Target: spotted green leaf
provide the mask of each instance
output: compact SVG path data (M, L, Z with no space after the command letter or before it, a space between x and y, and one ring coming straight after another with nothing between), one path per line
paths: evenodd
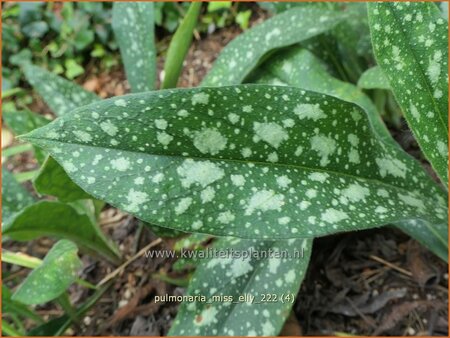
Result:
M50 120L42 116L27 110L22 111L8 111L2 112L2 117L6 125L12 130L15 135L21 135L29 132L50 122ZM34 152L37 160L41 163L45 160L45 154L40 149L35 147Z
M43 165L34 180L33 184L37 192L44 195L51 195L56 197L63 202L70 202L78 200L91 198L91 196L74 183L60 165L51 157L47 157Z
M151 223L184 231L248 238L267 238L276 239L320 236L335 232L374 227L404 219L426 219L433 223L444 223L447 217L446 196L433 182L418 163L398 148L383 142L373 133L365 113L359 106L333 97L296 88L265 85L240 85L231 87L164 90L110 99L84 107L26 135L25 139L46 149L64 168L75 182L92 195ZM106 123L110 127L105 131L102 127Z
M383 141L396 145L375 107L370 99L356 87L352 83L345 82L331 76L327 71L325 66L310 52L300 47L292 48L287 51L281 51L269 59L256 72L254 77L249 78L249 82L263 83L277 85L293 86L325 94L334 96L343 100L354 103L362 107L365 111L373 128Z
M85 90L76 84L48 71L43 68L28 64L23 68L26 79L41 96L51 109L57 116L61 116L70 111L76 108L90 103L99 99L94 93Z
M6 223L18 212L35 201L33 197L21 184L17 182L13 175L9 171L2 167L2 227L4 223Z
M76 279L78 270L83 266L77 254L78 250L75 244L67 240L62 240L57 242L47 254L41 265L32 271L18 288L12 296L12 300L18 301L25 304L40 304L45 303L54 299L61 295Z
M364 72L358 81L358 87L364 89L384 89L389 90L390 88L389 82L380 67L374 66Z
M297 48L287 52L282 51L278 53L265 62L250 81L254 81L264 83L270 83L280 85L288 85L311 90L335 96L341 99L358 104L365 110L374 130L382 140L394 146L399 147L390 134L370 100L352 84L341 81L330 76L319 60L314 57L311 53L301 48ZM448 230L446 224L432 224L428 222L419 220L410 220L412 221L398 222L395 225L420 242L440 257L447 261L447 234Z
M100 100L95 94L86 91L81 87L41 68L30 65L25 68L25 74L28 80L39 93L56 115L60 115L76 108ZM38 193L52 195L57 197L62 201L73 201L82 198L89 198L91 197L75 184L67 175L61 166L50 157L43 159L43 164L34 180L34 185ZM24 131L28 132L33 129ZM50 87L45 86L50 85Z
M269 19L238 36L225 47L214 64L213 67L202 82L202 86L217 86L224 85L239 84L260 61L270 52L278 48L289 46L326 32L346 17L344 13L335 12L313 7L303 7L293 8Z
M73 206L59 202L51 201L41 201L26 207L9 219L9 221L3 225L2 232L3 236L18 241L28 241L39 237L46 236L68 239L75 242L80 247L91 253L96 253L115 263L119 261L120 255L116 246L105 237L99 228L87 213L83 213L80 208L76 209Z
M443 182L447 186L448 176L448 58L448 22L443 19L437 6L433 3L421 2L404 3L385 2L381 3L368 3L369 19L374 50L378 63L388 79L391 88L404 113L406 119L425 155Z
M156 52L154 32L154 4L151 2L114 2L113 9L112 26L118 43L125 68L127 78L133 92L140 92L153 90L155 85L156 77Z
M15 135L21 135L29 132L35 129L45 125L51 121L41 115L39 115L27 110L22 111L10 111L2 112L2 117L6 125L12 130Z
M177 316L168 335L180 336L184 335L193 336L277 336L289 314L307 269L311 252L312 240L300 239L267 242L262 241L225 238L219 240L213 248L214 252L230 253L225 257L210 257L199 265L192 279L187 292L188 296L204 296L205 300L200 299L182 303ZM240 300L239 296L248 296L245 300ZM224 296L230 296L234 299L223 299Z

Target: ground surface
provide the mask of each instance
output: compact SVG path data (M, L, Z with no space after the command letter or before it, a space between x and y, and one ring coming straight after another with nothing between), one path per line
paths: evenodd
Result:
M394 229L387 227L381 229L338 235L317 239L314 244L311 264L298 296L293 312L283 331L282 335L334 335L342 333L360 335L447 335L447 317L448 281L447 266L405 235ZM157 280L153 274L167 274L182 283L183 277L171 271L173 261L165 259L148 259L140 257L127 266L113 281L110 289L92 309L79 327L71 329L66 333L76 335L165 335L177 311L178 303L154 304L153 297L158 294L182 294L186 288ZM101 215L101 227L118 244L125 258L129 259L144 247L158 238L148 228L140 226L137 220L112 208L107 208ZM179 87L195 87L207 72L218 53L233 37L240 33L239 28L227 28L199 40L195 40L187 58ZM79 81L85 88L96 92L103 97L126 94L129 90L122 68L118 68L107 74L97 74L93 66L87 69L84 77ZM81 277L95 284L114 271L114 267L103 261L99 261L87 255L81 255L85 266ZM51 246L52 240L42 239L25 245L17 243L8 244L7 248L16 251L22 251L37 256L43 256ZM409 153L418 156L417 147L407 128L393 130L394 135ZM35 163L30 160L30 156L16 156L6 165L15 172L33 169ZM82 304L90 294L88 290L74 285L71 290L73 303ZM39 313L49 318L63 312L53 304L36 308ZM44 114L49 113L48 108L37 98L32 110ZM158 249L171 247L173 240L167 240L158 245ZM13 275L25 275L26 270L12 268ZM162 58L158 63L161 70L163 62Z

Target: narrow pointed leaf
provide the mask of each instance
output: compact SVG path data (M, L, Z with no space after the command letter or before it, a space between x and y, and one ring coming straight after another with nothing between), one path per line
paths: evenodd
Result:
M61 115L76 108L100 100L94 93L86 91L81 87L39 67L28 65L25 69L25 74L28 80L39 93L56 115ZM41 168L34 181L35 187L38 193L52 195L59 198L62 201L73 201L82 198L89 198L91 197L75 184L67 175L59 164L50 158L42 156L43 163ZM25 131L26 133L33 129Z
M388 79L393 92L404 113L406 119L425 155L445 185L448 181L448 22L443 19L437 6L433 3L422 2L402 3L385 2L381 3L368 3L369 19L374 50L378 63Z
M444 261L448 262L448 223L434 224L430 224L429 222L420 220L408 220L410 221L395 222L394 225L426 247Z
M113 9L112 25L114 33L120 48L121 55L123 60L128 81L133 92L140 92L153 90L155 85L156 77L156 52L154 32L154 4L151 2L114 2Z
M364 72L358 81L358 87L364 89L385 89L387 90L391 89L388 80L379 66L374 66Z
M2 225L8 223L11 218L18 212L27 206L34 203L34 199L32 195L19 183L18 183L14 177L9 171L2 167Z
M214 257L202 261L192 279L187 292L187 296L205 296L204 300L183 303L168 335L181 336L274 336L279 334L294 302L308 266L312 244L312 240L300 239L285 241L266 242L262 241L225 238L218 241L211 252L229 252L228 256L220 258ZM240 296L254 296L253 301L249 298L240 301ZM232 250L237 255L249 255L245 258L231 255ZM234 297L230 299L224 300L223 296Z
M2 117L5 123L13 132L16 136L24 134L29 132L35 129L43 126L50 122L50 120L42 116L27 110L22 111L10 111L2 112Z
M24 73L27 80L42 97L47 104L57 116L61 116L68 112L73 110L79 107L90 103L99 99L94 93L85 90L81 87L72 82L67 80L52 73L43 68L29 64L24 67Z
M41 304L52 300L64 293L69 286L76 280L78 271L83 266L77 254L78 249L74 243L66 240L61 240L54 245L47 254L41 265L32 271L15 292L11 299L26 304Z
M96 224L93 223L89 215L77 212L72 206L58 202L48 201L41 201L34 204L30 205L14 215L3 227L2 234L14 240L23 241L27 241L44 236L68 239L75 242L79 246L91 253L96 253L106 258L115 263L119 261L119 253L115 245L106 238Z
M215 86L237 84L241 83L250 72L269 52L279 48L295 44L323 33L329 30L346 17L344 13L342 13L306 6L307 7L293 8L283 13L279 14L248 30L237 37L226 46L220 54L213 67L202 82L202 86Z
M276 239L320 236L335 232L374 227L404 219L426 219L434 223L444 223L447 217L446 196L434 183L416 161L399 149L384 143L373 133L364 111L358 106L332 97L295 88L265 85L240 85L232 87L169 90L131 95L102 101L85 107L27 135L26 139L46 149L65 169L75 182L92 195L154 224L186 231L247 238L269 238ZM107 119L118 132L114 137L103 131L100 126ZM75 150L80 154L75 159L72 154Z
M183 62L191 44L194 31L196 26L202 3L203 2L192 2L185 16L179 26L170 43L164 66L164 78L161 89L173 88L177 86L179 76L182 70Z

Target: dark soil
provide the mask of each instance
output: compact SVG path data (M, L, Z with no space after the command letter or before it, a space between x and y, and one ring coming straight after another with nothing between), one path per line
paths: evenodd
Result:
M297 298L292 315L283 331L283 335L337 335L341 334L366 335L448 335L448 282L447 265L398 230L385 227L374 230L343 234L316 239L308 272ZM160 281L152 275L170 273L173 261L166 259L147 259L141 256L133 261L113 279L111 287L89 312L79 327L68 330L66 335L116 335L120 336L137 335L155 336L167 334L178 307L177 303L155 304L153 297L159 294L182 294L186 289ZM147 245L158 239L147 227L140 225L136 219L113 208L108 208L102 212L100 223L103 231L117 243L126 262ZM198 85L223 47L241 32L237 27L231 27L195 40L189 52L179 84L180 87L193 87ZM99 73L92 65L80 82L85 88L96 92L102 97L122 95L130 91L123 71L120 67L108 73ZM104 261L83 254L84 269L81 277L95 285L117 268ZM5 243L4 248L43 257L54 241L42 239L26 243ZM407 128L393 131L394 136L411 155L420 156L417 146ZM29 154L24 156L17 156L8 161L8 168L17 171L29 170L36 167ZM72 301L78 305L83 303L92 292L75 284L71 289ZM36 311L48 319L63 314L62 310L54 304L37 307ZM14 276L25 276L27 270L3 264L3 270L13 274L3 281L8 284ZM50 113L46 105L37 97L32 110L44 114ZM164 240L157 248L170 248L174 240ZM157 61L161 71L164 59ZM262 14L252 21L262 20Z

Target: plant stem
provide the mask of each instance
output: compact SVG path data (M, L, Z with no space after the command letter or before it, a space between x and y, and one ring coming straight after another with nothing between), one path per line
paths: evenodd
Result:
M65 292L56 299L57 301L66 313L71 319L73 323L79 323L79 318L76 310L72 305L68 296L67 292Z
M172 88L177 86L179 76L182 68L183 62L190 46L192 41L193 34L201 8L202 2L192 2L185 16L173 37L168 49L164 69L164 79L160 89Z

